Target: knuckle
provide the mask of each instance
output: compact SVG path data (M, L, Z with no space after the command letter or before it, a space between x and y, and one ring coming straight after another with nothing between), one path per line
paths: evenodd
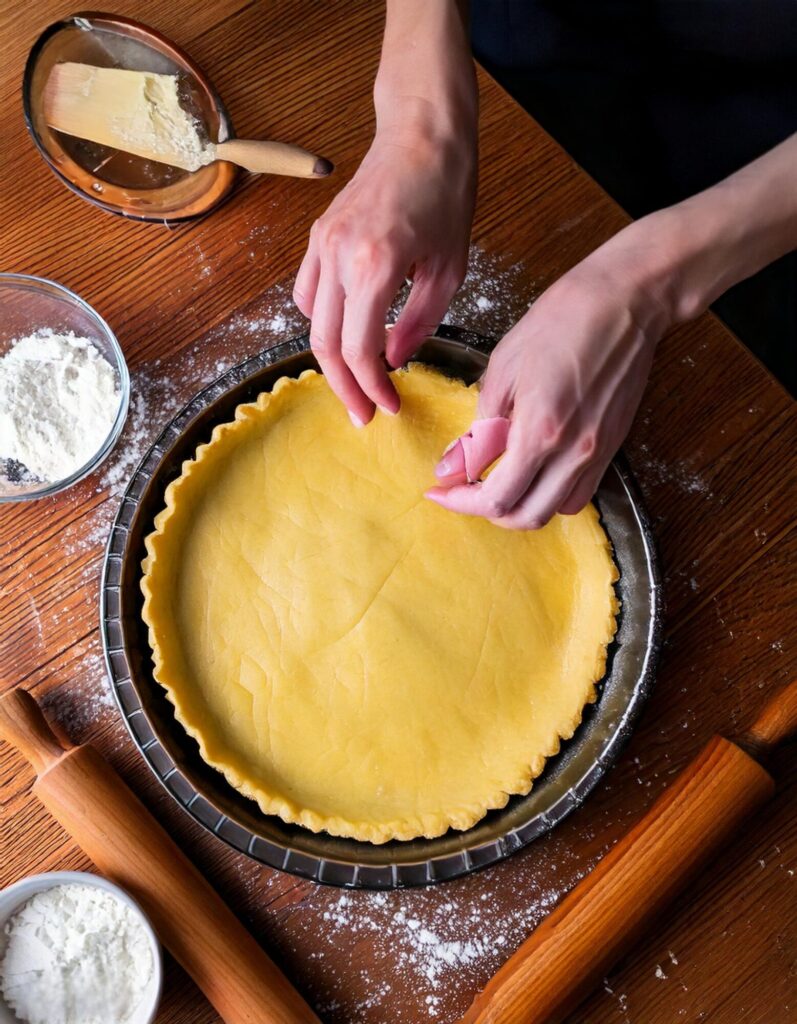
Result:
M600 439L597 431L593 429L585 432L581 437L578 443L578 453L583 459L588 460L596 454L600 446Z
M389 246L384 241L364 238L359 240L355 245L352 260L355 271L364 276L370 276L378 272L390 256Z
M318 235L320 243L327 252L334 253L339 251L348 239L348 229L346 224L338 219L334 219L327 221L321 221L318 231Z
M352 340L344 340L341 347L341 353L346 363L350 366L362 366L365 361L365 354L359 342Z
M502 518L507 514L508 508L506 502L501 499L496 497L492 497L487 500L487 510L489 518Z
M329 340L328 336L323 335L316 331L311 331L310 338L311 349L317 356L323 358L331 355L333 351L333 347Z
M541 445L547 450L553 450L559 447L563 441L565 430L564 424L561 419L557 416L549 414L542 417L539 421L535 432Z

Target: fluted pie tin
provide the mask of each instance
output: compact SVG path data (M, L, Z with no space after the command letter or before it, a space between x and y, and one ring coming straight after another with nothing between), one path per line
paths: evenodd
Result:
M106 547L101 592L101 625L106 661L119 709L135 742L155 776L199 824L254 861L322 883L351 888L385 889L442 882L493 864L547 832L580 805L618 755L652 686L661 632L661 592L650 525L631 474L622 456L610 465L595 498L621 575L616 589L621 603L618 632L608 652L607 667L595 704L587 705L578 731L547 764L528 795L513 797L503 809L492 811L466 832L450 830L439 838L393 841L380 845L313 832L265 814L202 760L197 744L176 720L173 707L155 678L146 627L142 619L141 562L145 555L144 540L164 502L165 489L217 424L231 420L238 404L252 401L284 375L293 376L317 367L306 336L279 344L231 369L204 389L175 416L141 461L125 492ZM418 358L470 383L481 375L493 343L471 332L444 326L421 347Z

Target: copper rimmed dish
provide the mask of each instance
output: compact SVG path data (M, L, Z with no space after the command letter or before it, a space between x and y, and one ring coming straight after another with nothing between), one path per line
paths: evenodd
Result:
M55 175L75 193L100 208L137 220L175 222L200 216L219 204L231 192L237 169L226 161L216 161L192 173L57 132L49 127L44 116L43 92L53 65L65 61L178 75L182 102L194 116L211 142L222 142L233 136L229 114L209 78L187 53L162 34L144 24L116 14L81 12L49 26L36 41L29 55L23 78L23 104L26 122L35 145Z
M578 732L547 765L528 796L512 798L505 808L491 812L466 833L451 830L439 838L389 842L381 846L309 831L267 815L227 783L223 775L202 762L197 745L175 719L173 708L154 679L146 630L141 617L140 566L144 553L144 539L163 504L164 489L217 424L231 419L238 403L250 401L284 375L297 376L305 369L317 367L306 336L277 346L234 368L203 390L174 418L143 459L125 492L106 550L101 593L101 625L106 661L118 704L130 733L153 772L177 801L205 828L256 861L326 884L377 889L428 884L454 878L496 862L550 830L583 801L618 754L629 734L653 683L661 630L661 593L651 530L632 477L622 459L612 463L596 497L602 520L612 542L621 577L617 587L623 608L596 704L586 706ZM470 382L483 372L491 345L488 340L456 328L444 327L419 350L418 358Z

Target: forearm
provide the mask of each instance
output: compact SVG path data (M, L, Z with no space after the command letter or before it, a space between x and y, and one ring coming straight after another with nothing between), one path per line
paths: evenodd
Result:
M652 291L667 310L672 322L681 322L697 316L729 288L797 247L797 134L720 183L674 206L655 213L631 226L637 236L635 243L646 250Z
M474 67L469 42L465 0L387 0L386 23L380 65L375 84L374 94L378 132L390 132L400 138L406 133L420 132L434 138L463 136L475 146L477 125L477 92Z

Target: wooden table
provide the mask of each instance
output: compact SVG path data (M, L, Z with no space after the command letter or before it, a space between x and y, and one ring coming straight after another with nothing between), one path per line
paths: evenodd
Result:
M671 334L663 343L627 449L653 519L666 581L666 643L657 685L631 743L589 801L553 833L495 868L433 889L381 895L330 890L254 865L196 827L153 780L112 707L102 665L97 625L98 578L104 537L136 456L180 404L222 368L304 327L288 296L310 225L356 168L372 133L371 87L381 30L381 5L371 1L287 2L129 0L123 11L154 25L186 47L214 78L242 135L287 138L331 156L338 170L328 182L243 179L229 203L202 221L175 227L127 222L91 208L59 184L36 154L23 125L19 84L27 50L41 29L65 11L62 2L9 0L2 9L1 94L5 139L0 152L0 247L2 268L51 277L78 291L106 317L119 336L133 374L133 411L119 451L103 470L60 497L0 511L0 683L29 687L73 740L94 742L252 928L328 1022L454 1022L479 988L562 895L612 846L712 732L732 732L747 722L769 693L795 676L795 413L788 396L739 343L710 315ZM675 1021L780 1024L797 1018L797 774L793 748L774 765L782 783L774 801L572 1019L583 1024L671 1024ZM625 223L624 214L495 83L482 74L482 183L474 233L476 269L454 316L482 330L500 332L544 287ZM1 884L44 870L91 867L87 860L30 794L31 771L14 752L0 748L2 812ZM218 1019L188 980L170 963L159 1024L207 1024Z

